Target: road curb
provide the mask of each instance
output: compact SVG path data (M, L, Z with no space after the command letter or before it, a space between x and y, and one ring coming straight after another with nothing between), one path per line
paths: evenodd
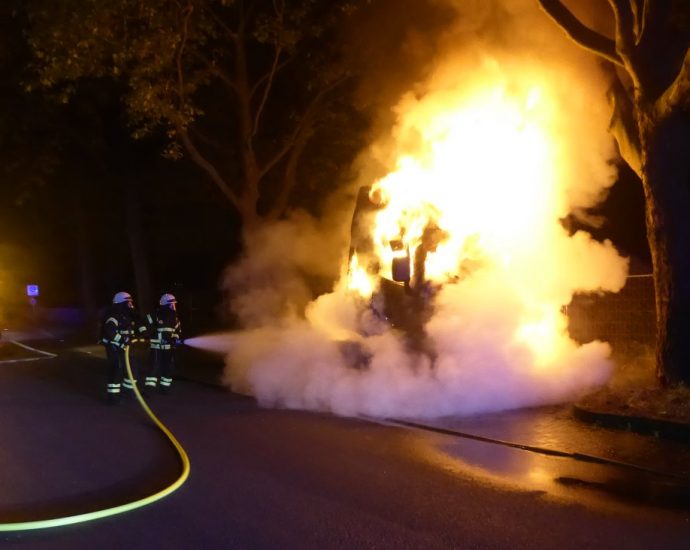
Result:
M575 404L573 408L573 414L579 420L609 428L633 432L635 433L679 441L690 442L690 425L673 421L654 418L610 413L591 409Z

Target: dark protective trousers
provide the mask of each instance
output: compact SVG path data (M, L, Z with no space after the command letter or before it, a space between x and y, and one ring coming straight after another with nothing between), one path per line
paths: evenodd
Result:
M134 389L127 373L125 358L125 350L117 346L105 344L106 352L109 365L107 379L107 392L110 399L117 400L121 395L122 387L129 390ZM136 369L130 358L130 363L136 383Z
M151 349L150 369L145 381L147 389L155 389L158 384L161 393L165 393L169 390L172 383L174 371L174 349Z

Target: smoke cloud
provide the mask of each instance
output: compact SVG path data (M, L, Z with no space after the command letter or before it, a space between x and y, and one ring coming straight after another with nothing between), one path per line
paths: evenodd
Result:
M232 311L246 329L230 335L224 380L233 390L254 395L262 405L328 411L343 415L397 416L418 418L467 414L563 402L605 382L611 370L609 345L599 341L580 346L567 337L566 318L557 311L535 305L564 306L576 291L618 291L624 284L628 265L609 242L597 243L587 233L568 234L559 220L598 204L616 179L614 143L607 133L609 113L605 98L607 82L593 58L570 43L532 0L433 0L428 7L455 15L443 29L434 19L433 36L424 37L423 28L406 32L398 53L424 62L420 81L406 82L413 70L394 80L406 86L395 94L385 72L378 69L362 87L370 94L380 81L387 97L398 96L381 115L380 132L361 157L358 185L368 185L397 168L401 156L416 156L429 149L428 135L453 131L453 127L428 128L443 110L481 96L485 87L522 98L536 81L550 101L539 121L554 140L552 161L559 175L549 192L550 210L541 217L526 219L508 196L494 195L492 212L503 207L505 220L517 215L507 238L527 226L538 228L526 244L516 248L506 266L497 261L465 278L446 281L435 296L423 347L411 346L405 334L374 315L367 302L347 290L343 274L347 262L352 190L333 197L320 220L302 213L262 229L248 244L244 259L229 269L224 282ZM468 220L479 207L470 194L461 199ZM506 163L510 152L502 150L495 144L495 164ZM545 330L537 321L543 313L553 321ZM325 291L313 300L313 287L323 285ZM598 21L598 14L592 11L590 21Z

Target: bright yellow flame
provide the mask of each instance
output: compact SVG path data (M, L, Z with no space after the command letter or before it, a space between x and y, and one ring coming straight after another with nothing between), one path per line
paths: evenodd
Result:
M358 256L355 252L351 259L349 269L349 276L347 281L348 285L348 289L355 292L361 296L367 299L371 297L375 289L375 285L373 280L366 272L365 268L359 265Z
M391 263L395 255L406 254L413 260L428 227L436 227L442 237L427 250L424 278L433 283L458 282L482 266L503 271L507 286L512 284L525 303L525 310L540 312L522 320L515 333L515 341L526 344L534 350L537 363L544 364L555 357L565 321L559 311L561 304L540 303L539 292L522 291L518 282L511 283L511 272L529 271L524 258L534 257L530 252L543 245L543 235L552 235L554 226L567 210L559 182L559 137L556 130L559 113L546 78L523 86L509 85L504 78L488 79L454 94L446 91L430 101L410 99L413 106L404 115L398 128L398 141L406 145L396 161L396 168L373 185L372 193L385 198L385 207L377 211L372 233L379 272L372 274L358 264L355 256L351 265L349 287L369 298L374 290L377 277L391 278Z
M545 306L542 311L540 318L534 321L524 323L517 332L516 339L525 343L535 352L535 367L543 367L549 365L558 355L560 351L559 346L561 339L558 337L566 331L567 321L565 317L561 312L559 306Z
M431 221L450 234L450 239L443 243L426 263L427 277L440 282L456 274L461 261L465 240L471 235L480 234L482 248L498 259L505 256L506 252L529 241L529 236L541 230L544 223L552 220L556 171L554 153L544 129L538 123L539 117L531 117L543 102L538 88L533 88L524 100L510 96L501 87L482 92L468 102L439 113L422 128L425 147L415 156L410 155L399 158L397 170L376 183L390 199L387 208L379 214L376 222L375 239L383 265L387 265L389 241L401 238L412 250L418 245L425 227Z

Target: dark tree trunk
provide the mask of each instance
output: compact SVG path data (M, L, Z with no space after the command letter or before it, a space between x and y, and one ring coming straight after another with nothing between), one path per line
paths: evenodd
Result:
M688 149L690 142L690 119L678 112L672 112L662 120L644 119L640 122L643 156L643 182L646 199L646 213L648 237L652 258L656 297L657 329L656 356L657 374L663 385L674 385L680 383L690 383L690 155Z
M85 209L78 197L74 202L74 210L76 226L76 232L75 239L77 244L79 268L80 286L82 302L82 306L84 307L87 321L92 322L96 320L98 316L95 293L93 262L93 245L90 235L90 229L91 225L87 222Z
M247 202L240 211L241 223L241 230L244 246L248 243L256 232L266 221L258 214L256 203L248 200Z
M151 307L152 303L151 281L149 263L144 240L141 210L141 201L135 184L131 183L127 185L127 231L130 247L131 256L136 287L136 299L135 303L140 310L147 310Z

